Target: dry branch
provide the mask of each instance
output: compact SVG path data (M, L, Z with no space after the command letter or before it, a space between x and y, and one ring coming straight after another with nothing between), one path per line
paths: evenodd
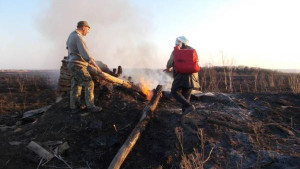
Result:
M141 88L134 84L125 80L123 80L121 79L104 72L103 72L99 74L96 70L96 68L92 66L89 66L89 71L94 75L98 76L102 79L108 82L122 86L126 88L131 89L137 92L143 96L144 97L146 97L146 95L141 89Z
M127 88L132 88L133 86L133 84L124 80L121 79L108 74L109 73L102 72L102 74L97 74L102 78L104 78L102 79L112 83L121 85Z
M127 139L114 158L110 164L108 168L111 169L119 169L122 164L128 155L139 138L142 132L145 130L146 126L150 120L151 114L155 110L160 99L160 98L162 91L162 86L160 85L158 85L152 98L150 102L144 109L140 120Z

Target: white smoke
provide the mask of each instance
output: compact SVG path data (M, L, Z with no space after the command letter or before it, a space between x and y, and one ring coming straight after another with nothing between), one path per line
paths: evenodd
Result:
M141 70L133 69L125 69L123 72L127 79L130 75L132 77L132 81L136 84L140 83L141 81L141 80L146 84L149 89L154 89L159 84L163 86L163 90L165 90L170 91L173 79L173 77L172 79L173 73L171 72L163 72L163 70L155 69L145 69Z
M173 80L160 71L162 73L150 73L145 70L136 70L136 68L143 69L147 68L149 69L158 68L157 65L163 65L157 63L163 60L157 56L156 47L148 40L151 35L151 23L148 22L146 11L139 11L139 9L131 4L130 1L118 0L91 0L87 1L81 0L53 0L50 6L38 20L38 26L40 31L51 44L52 48L47 54L48 56L47 65L52 64L59 68L61 61L67 54L66 45L66 41L70 33L76 29L76 25L78 21L87 20L91 28L89 33L85 38L88 46L96 61L97 59L108 65L109 68L114 68L120 65L124 68L129 68L136 71L126 72L135 79L142 77L152 82L151 87L155 87L155 85L163 83L167 78L169 83Z
M79 0L66 0L62 1L58 0L53 0L48 10L44 12L46 14L39 17L38 22L39 30L47 39L51 41L53 48L48 54L51 59L53 59L53 63L60 65L60 61L67 53L65 44L69 35L76 27L77 21L84 20L88 21L91 28L90 33L85 38L89 48L95 59L104 62L110 67L115 67L119 65L130 68L151 68L156 59L155 52L155 46L148 42L147 38L150 34L151 25L143 13L129 3L131 1L117 0L91 0L87 1Z

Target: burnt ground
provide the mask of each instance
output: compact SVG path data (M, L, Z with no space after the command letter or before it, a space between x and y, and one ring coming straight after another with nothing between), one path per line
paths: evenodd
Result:
M144 168L196 168L203 164L205 168L281 168L292 169L300 167L300 94L238 94L204 93L192 96L193 102L196 106L196 110L184 116L180 115L180 105L166 95L161 100L151 120L135 146L123 164L121 168L139 169ZM0 148L0 168L22 168L26 169L37 168L40 161L39 157L25 147L32 140L42 145L49 150L54 149L57 145L50 144L49 141L56 141L67 142L70 148L60 156L73 168L107 168L116 153L139 120L142 112L147 103L141 96L134 92L115 86L112 91L104 90L95 91L96 105L100 105L104 108L101 113L94 114L84 110L76 114L71 114L68 105L68 97L55 104L43 114L23 119L20 113L11 113L1 114L0 119L1 132L0 137L1 141ZM55 158L38 168L69 168L61 161ZM204 136L201 140L201 130ZM208 156L207 162L203 163Z
M55 103L56 96L55 92L56 90L59 73L59 71L55 70L46 70L44 71L38 70L34 71L17 71L0 72L0 114L2 113L17 112L21 113L30 110L35 109Z
M300 167L300 95L291 93L271 94L262 94L244 93L240 94L206 93L193 95L192 100L197 110L182 117L180 105L165 92L153 116L133 149L124 162L121 168L135 169L146 168L207 168L211 169L236 168L295 169ZM1 81L0 88L0 143L0 169L5 168L11 169L18 168L30 169L35 168L69 168L65 163L55 158L46 163L43 161L39 167L40 157L26 147L30 141L35 141L49 151L51 151L66 141L70 148L60 155L71 168L90 168L94 169L101 168L107 168L113 158L141 117L142 111L148 102L141 96L135 92L116 86L109 85L100 87L95 90L95 104L103 107L102 113L93 114L84 109L77 114L71 114L67 97L55 104L55 87L57 80L53 80L58 75L52 73L50 78L49 73L31 72L9 73L4 72L0 74ZM22 118L24 112L28 110L42 107L52 105L46 112L26 118Z
M236 94L230 95L218 93L205 93L195 98L193 102L197 107L196 111L188 114L181 118L179 105L175 103L172 99L162 99L156 112L156 116L148 126L141 139L137 144L135 148L123 165L124 168L196 168L201 166L201 160L204 161L209 155L210 150L213 148L210 158L205 164L203 168L299 168L300 164L300 141L299 137L300 107L300 96L291 94ZM203 132L203 145L201 145L200 128ZM182 135L182 141L179 143L179 139Z

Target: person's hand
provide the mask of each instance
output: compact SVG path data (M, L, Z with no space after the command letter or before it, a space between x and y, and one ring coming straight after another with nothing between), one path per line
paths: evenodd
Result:
M98 73L101 74L102 74L103 71L98 67L97 70Z
M164 72L170 72L171 70L171 68L167 68L162 71Z

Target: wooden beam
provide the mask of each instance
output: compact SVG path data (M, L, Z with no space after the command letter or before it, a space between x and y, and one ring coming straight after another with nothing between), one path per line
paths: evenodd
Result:
M145 130L146 126L150 120L151 116L151 113L153 113L157 106L161 96L162 90L162 86L160 85L158 85L150 102L143 110L142 115L140 120L133 130L116 155L110 164L108 168L109 169L119 169L123 163L127 156L130 152L136 143L140 136L143 131Z
M123 80L117 77L111 75L107 73L103 72L99 74L96 69L95 67L91 66L89 66L89 71L94 75L98 76L102 79L111 83L119 85L129 89L131 89L137 92L143 96L144 97L148 96L147 95L144 91L142 91L140 87L132 83L125 80Z
M103 72L101 74L97 74L102 78L104 79L102 80L105 80L109 82L121 85L127 88L132 88L133 86L133 84L124 80L121 79L113 76L107 73Z

